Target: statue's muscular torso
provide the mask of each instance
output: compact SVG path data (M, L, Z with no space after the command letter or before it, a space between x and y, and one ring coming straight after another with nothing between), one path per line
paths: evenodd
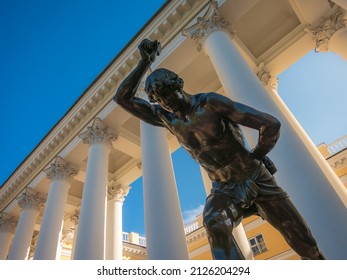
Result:
M168 130L174 135L183 147L207 172L212 181L241 181L249 177L255 172L256 168L259 164L258 160L252 158L250 152L246 147L245 140L239 126L227 119L227 116L221 116L217 109L206 101L208 94L200 94L193 96L196 100L194 108L189 113L186 117L186 119L178 118L176 114L167 111L158 106L155 106L156 113Z

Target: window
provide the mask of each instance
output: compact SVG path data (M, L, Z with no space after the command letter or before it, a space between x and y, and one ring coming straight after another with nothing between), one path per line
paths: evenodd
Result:
M129 239L129 234L125 232L124 233L123 231L122 236L123 241L127 241L128 243Z
M253 252L254 257L255 256L264 252L267 251L267 248L262 234L260 234L250 239L249 240L250 245Z

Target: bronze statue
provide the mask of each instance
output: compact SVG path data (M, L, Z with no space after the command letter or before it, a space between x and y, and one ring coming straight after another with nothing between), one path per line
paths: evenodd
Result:
M279 137L280 129L280 124L279 120L268 114L231 100L226 97L213 92L191 95L183 90L183 80L176 74L166 69L157 69L146 78L145 89L150 102L134 96L144 75L158 54L159 42L145 39L138 46L141 58L137 66L124 80L115 94L114 99L119 105L133 115L152 125L166 128L174 135L185 150L205 169L213 183L211 193L207 198L203 213L203 220L208 236L214 259L245 259L231 233L243 218L254 214L259 215L277 229L283 236L292 248L304 259L325 259L319 248L307 225L288 197L287 193L278 186L273 175L276 170L275 164L265 155L273 149ZM258 143L252 151L248 149L242 132L239 125L245 126L259 131Z

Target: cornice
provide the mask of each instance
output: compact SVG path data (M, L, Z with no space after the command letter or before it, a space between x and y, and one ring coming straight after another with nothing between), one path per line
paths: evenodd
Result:
M345 153L341 153L337 155L328 159L327 161L332 168L332 169L336 171L337 170L342 167L347 166L347 154Z
M188 245L194 244L194 243L206 238L207 238L207 234L205 228L203 227L201 227L190 233L186 236L186 240Z
M51 163L54 159L102 110L111 100L117 87L125 77L135 66L139 59L137 46L144 37L160 40L164 48L170 42L195 15L200 12L210 0L181 0L179 1L172 1L166 5L164 9L157 14L140 33L136 34L133 40L105 69L62 118L52 129L31 153L0 188L0 211L6 208L37 175Z
M147 255L147 251L146 247L140 246L142 245L133 244L129 242L123 241L123 255L133 255L137 256L146 257Z
M247 232L256 228L266 223L267 222L260 218L258 218L253 221L249 223L243 225L245 232Z

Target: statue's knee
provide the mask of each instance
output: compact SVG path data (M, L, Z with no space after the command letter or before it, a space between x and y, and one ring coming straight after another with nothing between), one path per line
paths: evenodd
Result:
M232 229L232 222L228 216L227 215L225 211L220 211L222 212L214 212L204 215L203 220L204 227L205 227L207 231L213 232L218 231L218 232L231 229L229 228L231 227Z

